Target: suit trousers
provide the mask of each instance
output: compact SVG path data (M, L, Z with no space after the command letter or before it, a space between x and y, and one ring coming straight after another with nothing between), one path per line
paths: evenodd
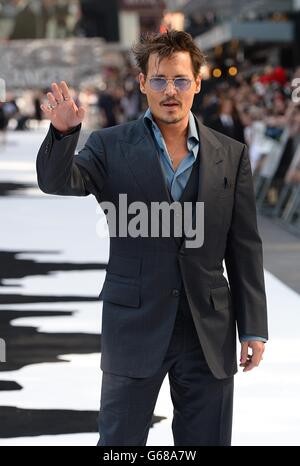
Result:
M142 446L146 445L149 430L152 424L153 415L160 388L167 373L169 378L170 394L173 406L172 432L175 446L191 445L196 446L229 446L231 442L234 380L233 376L225 379L216 379L207 365L184 290L182 288L174 326L167 352L160 368L154 375L144 378L133 378L102 371L102 379L100 409L98 419L99 432L100 436L97 446Z

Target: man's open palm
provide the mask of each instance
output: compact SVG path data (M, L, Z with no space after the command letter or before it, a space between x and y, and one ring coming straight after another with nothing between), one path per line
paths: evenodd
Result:
M82 122L85 114L85 111L83 107L78 108L71 96L67 85L65 81L62 81L59 86L56 82L51 84L52 92L47 93L48 105L41 105L41 108L54 127L62 133L67 132Z

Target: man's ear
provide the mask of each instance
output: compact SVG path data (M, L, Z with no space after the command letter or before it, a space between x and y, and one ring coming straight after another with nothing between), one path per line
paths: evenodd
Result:
M145 85L145 81L146 79L144 74L143 73L139 73L139 79L140 87L140 91L144 94L146 94Z
M195 92L196 94L200 93L201 87L202 77L200 73L199 73L198 77L195 80L196 84L196 88Z

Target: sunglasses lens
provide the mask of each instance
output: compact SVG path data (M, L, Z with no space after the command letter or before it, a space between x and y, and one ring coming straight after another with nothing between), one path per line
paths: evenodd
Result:
M165 79L157 78L154 78L150 79L150 84L152 89L156 91L162 91L166 86L166 81Z
M182 78L177 78L179 79L175 79L175 86L178 90L183 91L188 90L190 86L190 80Z

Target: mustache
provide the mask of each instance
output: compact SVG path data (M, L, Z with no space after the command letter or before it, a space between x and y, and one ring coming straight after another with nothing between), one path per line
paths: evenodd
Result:
M173 104L175 103L181 105L181 102L173 98L174 99L167 99L161 102L160 105L166 104L171 103L169 104Z

